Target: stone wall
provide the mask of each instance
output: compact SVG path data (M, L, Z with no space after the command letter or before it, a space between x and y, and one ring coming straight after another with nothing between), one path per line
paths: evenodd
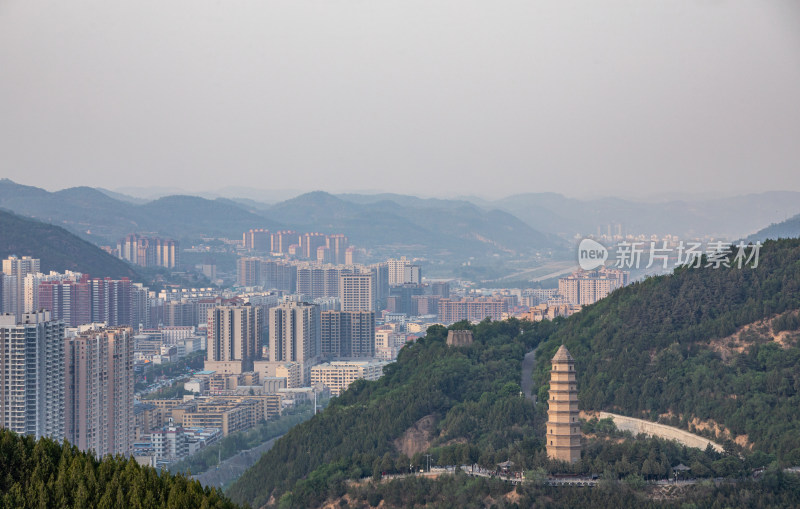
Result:
M673 427L640 419L604 412L599 412L599 419L611 418L618 429L622 431L629 431L636 435L642 433L651 436L674 440L689 447L704 449L710 444L717 452L722 452L723 448L718 444L698 435Z

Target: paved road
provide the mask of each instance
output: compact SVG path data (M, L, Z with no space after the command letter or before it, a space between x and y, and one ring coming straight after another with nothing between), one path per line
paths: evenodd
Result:
M525 354L522 365L521 386L522 391L525 397L530 400L536 405L536 397L533 393L533 384L532 373L535 362L535 349Z
M205 472L191 476L198 480L205 486L222 487L241 476L244 472L258 461L264 453L272 447L279 436L259 445L252 449L242 451L224 461L218 466L212 467Z

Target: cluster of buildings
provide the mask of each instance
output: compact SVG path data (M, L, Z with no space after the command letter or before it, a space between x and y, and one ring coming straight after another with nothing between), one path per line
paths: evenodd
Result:
M53 272L46 274L39 272L40 261L36 258L11 256L3 261L3 272L0 276L0 312L11 313L19 320L23 314L45 309L49 311L54 319L63 320L67 326L75 326L95 322L104 322L112 326L142 322L145 318L147 299L147 289L124 278L117 280L109 278L92 278L88 275L69 271L63 273Z
M629 272L622 270L603 267L590 271L578 271L567 277L559 278L558 292L569 304L578 305L587 305L592 304L605 297L613 291L627 285L629 281Z
M11 313L0 314L0 413L2 426L18 433L69 441L84 450L93 450L99 457L108 454L129 454L132 444L134 393L133 343L132 330L127 327L111 327L89 326L78 328L67 328L63 321L53 319L47 310L24 314L19 319Z
M237 262L237 286L231 289L169 287L157 293L127 279L94 278L75 272L41 274L39 259L13 256L3 261L0 288L0 412L2 426L21 433L67 440L97 454L133 454L143 463L161 465L183 458L225 436L281 414L283 409L324 393L338 396L357 380L377 380L406 344L423 335L430 325L516 316L536 321L569 315L627 283L627 272L602 268L591 272L578 272L559 280L559 289L476 289L462 282L423 280L421 265L403 257L369 265L357 263L346 236L286 231L249 230L241 242L248 252ZM188 395L173 399L136 401L134 387L149 365L172 362L197 351L205 351L203 371L193 373L183 386ZM118 256L139 265L175 267L178 245L170 240L129 235L118 244Z
M344 264L352 265L357 251L354 247L349 245L347 236L340 234L328 235L316 232L302 233L290 230L271 232L266 229L252 229L243 234L242 244L245 249L254 253L271 254L293 258L312 260L322 263Z
M179 247L179 243L175 240L156 237L144 236L136 234L130 234L117 242L116 254L119 258L143 267L162 267L170 269L176 267L178 263Z

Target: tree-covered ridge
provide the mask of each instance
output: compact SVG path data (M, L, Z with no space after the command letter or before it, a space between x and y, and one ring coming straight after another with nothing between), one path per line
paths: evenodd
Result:
M410 459L398 450L393 442L423 417L431 416L433 428L423 450L429 450L438 464L481 462L489 465L509 459L524 465L542 445L533 437L533 404L520 396L521 358L539 342L546 327L512 320L503 322L484 322L473 328L475 343L469 347L453 348L445 344L447 330L440 326L430 327L426 337L402 349L397 362L385 367L383 378L374 382L357 381L323 412L293 429L268 452L227 492L234 500L258 506L283 498L285 503L299 507L317 506L328 498L337 498L345 492L345 480L383 473L408 472L409 463L418 468L423 462L420 452ZM453 328L472 327L461 322Z
M576 360L581 409L610 410L654 420L665 414L669 423L688 429L693 419L712 420L727 428L734 436L746 435L755 449L775 454L785 462L800 464L800 350L796 342L782 346L771 341L754 341L741 353L725 360L711 345L712 341L727 337L745 325L778 316L772 323L776 329L796 328L797 322L790 311L800 308L800 239L768 241L762 248L758 268L679 268L673 275L651 278L622 289L559 324L558 330L539 349L539 358L549 358L563 342ZM537 364L536 377L540 387L540 396L546 394L549 366L546 362Z
M71 270L89 274L94 277L129 278L138 281L142 279L141 275L130 265L60 227L22 217L0 209L0 259L10 255L29 256L40 259L42 272Z
M61 444L45 438L38 440L0 429L0 507L17 509L26 508L127 508L155 509L160 508L204 508L232 508L236 507L215 489L203 488L199 482L190 480L183 476L174 476L138 465L133 458L109 457L99 460L69 444Z

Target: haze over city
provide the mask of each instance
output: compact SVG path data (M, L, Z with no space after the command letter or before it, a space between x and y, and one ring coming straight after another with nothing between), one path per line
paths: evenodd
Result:
M800 5L794 0L751 2L684 0L642 6L639 2L421 1L362 2L158 1L130 2L31 0L0 3L0 176L54 190L82 184L101 187L164 186L195 192L230 186L271 189L388 191L430 196L478 195L495 198L519 192L557 191L572 196L641 196L677 192L723 195L772 190L800 190L800 93Z
M800 507L800 72L800 2L796 0L499 0L70 0L0 0L0 508L229 509L434 509Z

